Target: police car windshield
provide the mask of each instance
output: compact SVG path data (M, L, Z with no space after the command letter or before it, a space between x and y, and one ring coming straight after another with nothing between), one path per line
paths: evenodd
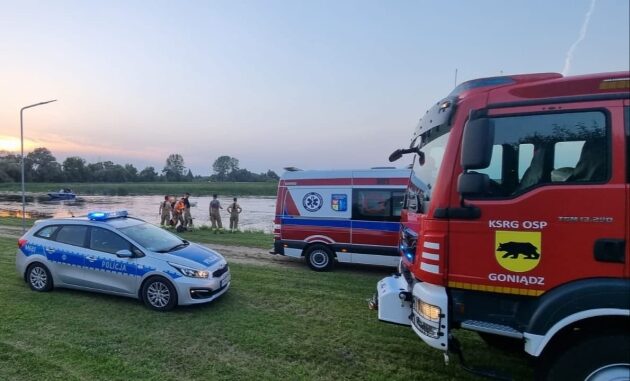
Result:
M160 228L148 223L145 223L118 229L139 244L148 250L155 252L166 252L170 251L174 248L178 248L187 243L176 236Z

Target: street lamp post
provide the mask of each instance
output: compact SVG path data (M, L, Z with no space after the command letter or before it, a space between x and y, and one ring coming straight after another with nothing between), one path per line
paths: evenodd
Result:
M42 102L23 107L20 111L20 121L21 143L21 183L22 205L22 233L24 234L26 229L25 228L25 170L24 151L23 128L23 111L26 109L57 101L55 100L48 101Z

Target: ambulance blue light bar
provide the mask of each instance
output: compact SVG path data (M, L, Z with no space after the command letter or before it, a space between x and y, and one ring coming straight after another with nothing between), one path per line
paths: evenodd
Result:
M118 211L112 211L108 212L100 211L96 211L88 213L88 219L94 221L104 221L109 219L127 217L129 213L125 210L120 210Z

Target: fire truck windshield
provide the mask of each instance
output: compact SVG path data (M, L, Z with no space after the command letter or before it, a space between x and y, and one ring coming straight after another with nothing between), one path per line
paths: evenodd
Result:
M425 212L428 208L431 198L432 189L434 188L443 159L446 146L450 133L450 129L445 126L441 126L429 132L430 137L422 136L422 141L419 145L419 149L424 153L424 160L414 160L414 164L408 199L417 198L417 202L408 205L411 212Z

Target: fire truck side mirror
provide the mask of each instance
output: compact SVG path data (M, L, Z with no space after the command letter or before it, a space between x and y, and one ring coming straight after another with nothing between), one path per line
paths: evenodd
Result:
M457 188L459 193L463 196L471 196L484 194L489 188L489 176L486 174L477 173L473 172L474 173L463 173L459 175Z
M465 127L463 136L461 154L461 164L464 171L487 168L490 164L494 139L494 127L488 118L473 119L468 121Z
M403 154L401 149L398 149L396 150L390 154L389 159L390 162L392 162L396 161L401 158Z

